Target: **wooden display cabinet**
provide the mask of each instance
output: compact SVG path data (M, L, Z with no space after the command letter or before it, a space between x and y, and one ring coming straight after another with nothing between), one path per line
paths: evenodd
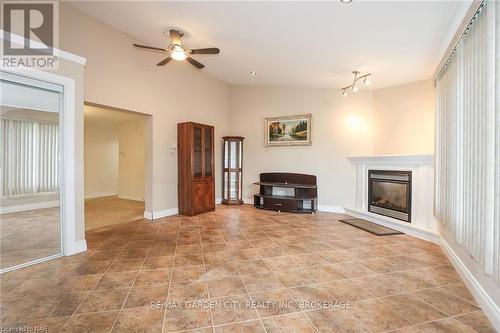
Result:
M222 138L224 143L223 148L223 175L222 180L223 184L222 189L222 204L243 204L242 195L242 171L243 149L243 142L244 138L239 136L226 136Z
M178 131L178 194L179 214L191 216L215 210L214 163L214 126L190 122L178 123L177 129Z

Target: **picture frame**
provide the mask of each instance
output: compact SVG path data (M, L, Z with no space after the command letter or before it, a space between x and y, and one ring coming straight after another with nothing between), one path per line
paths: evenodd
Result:
M265 118L264 121L265 133L264 146L289 146L310 145L312 144L311 131L311 113L306 114Z

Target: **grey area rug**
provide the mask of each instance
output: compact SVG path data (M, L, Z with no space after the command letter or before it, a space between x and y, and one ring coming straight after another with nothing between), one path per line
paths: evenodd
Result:
M350 225L363 230L369 232L378 236L384 236L391 235L404 234L401 232L393 229L380 225L370 222L366 220L355 218L350 219L343 219L339 220L339 221Z

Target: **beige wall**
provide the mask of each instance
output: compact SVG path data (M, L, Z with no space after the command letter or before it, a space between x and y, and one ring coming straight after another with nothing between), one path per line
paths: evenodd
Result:
M112 124L99 125L93 124L85 124L84 133L84 149L85 198L117 195L119 187L118 175L119 167L119 138L117 132Z
M324 209L332 209L350 204L353 197L354 168L346 156L369 154L373 151L372 105L372 92L363 91L346 99L337 90L329 89L271 87L231 86L229 96L230 118L229 135L244 135L243 196L246 201L251 201L254 193L258 190L252 182L258 181L259 173L276 171L305 173L317 175L319 184L319 204ZM264 147L264 118L278 116L312 113L312 146Z
M118 135L119 143L119 187L118 194L120 198L140 201L144 201L144 167L145 151L144 128L144 120L138 120L117 124L116 131Z
M152 115L152 123L148 125L152 132L152 166L146 170L146 179L151 180L152 188L150 194L146 193L146 211L160 211L177 207L177 152L170 153L169 147L177 142L176 131L176 123L184 121L194 121L215 125L217 139L227 133L228 115L228 89L227 85L184 63L173 62L162 68L158 68L156 64L162 58L160 54L135 50L131 43L140 42L117 30L74 9L66 4L60 3L60 48L87 58L87 65L85 69L85 101L92 103L134 111ZM217 170L221 168L221 150L218 144L215 158ZM217 191L216 196L220 198L220 186L216 186ZM216 184L220 184L220 172L216 178Z
M404 154L433 154L434 150L434 120L435 111L433 86L431 80L426 80L373 91L373 101L375 125L376 130L374 140L374 154L379 155Z

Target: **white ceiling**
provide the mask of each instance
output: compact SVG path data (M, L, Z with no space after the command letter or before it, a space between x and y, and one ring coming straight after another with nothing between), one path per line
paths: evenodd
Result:
M85 124L106 125L113 125L135 120L144 119L145 116L136 113L124 111L119 111L98 107L88 105L84 105L84 120Z
M317 2L213 2L119 1L105 2L99 1L71 2L71 5L151 46L164 47L170 42L163 34L170 28L179 28L186 33L183 42L191 48L218 47L222 50L220 55L199 55L195 58L208 66L203 71L229 84L303 86L340 88L351 79L351 71L356 69L373 73L373 87L380 88L430 78L447 46L472 1L366 1L354 0L351 4L344 4L339 1ZM258 72L256 76L249 76L250 71ZM163 55L158 55L159 62Z

